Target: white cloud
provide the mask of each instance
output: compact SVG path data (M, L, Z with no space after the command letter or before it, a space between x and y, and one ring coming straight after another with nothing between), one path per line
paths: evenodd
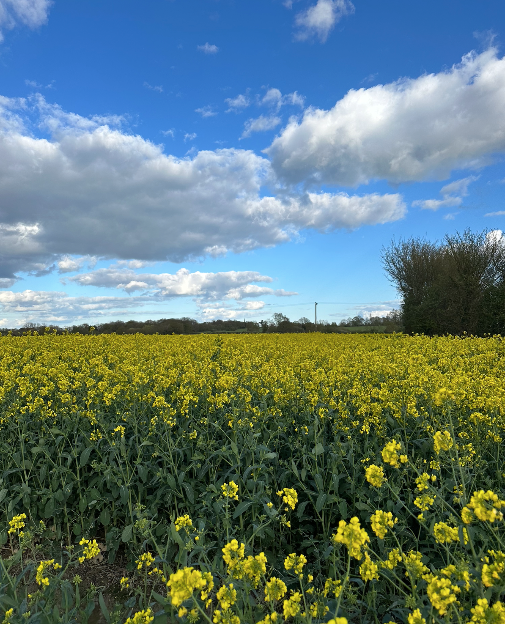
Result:
M260 104L267 105L272 105L280 108L282 101L282 94L280 90L276 88L270 88L262 99Z
M175 138L175 128L174 130L173 128L168 130L162 131L160 132L165 136L170 136L173 138Z
M433 199L423 200L417 200L412 203L413 206L419 206L423 209L427 209L435 211L442 207L452 207L462 205L463 199L461 198L468 196L468 188L469 184L479 179L479 176L470 176L462 179L457 180L442 187L440 192L443 196L442 200ZM450 219L455 217L446 216L445 218Z
M4 39L2 31L12 29L16 26L20 25L24 25L34 29L46 23L47 21L49 9L53 3L52 0L0 0L0 43Z
M91 256L150 262L161 260L180 261L274 246L290 240L306 227L324 231L340 227L355 228L365 224L383 223L401 218L406 210L399 194L350 196L341 193L299 194L278 188L268 160L247 150L223 149L195 152L191 157L179 158L165 154L162 147L108 125L100 125L101 117L85 118L67 113L38 97L26 100L12 100L0 97L0 247L0 279L13 279L21 272L48 272L57 261L64 270L70 267L68 257ZM52 133L48 138L37 138L26 129L34 121ZM128 281L146 282L138 276ZM123 119L112 116L110 122Z
M484 216L487 217L501 216L505 216L505 211L498 211L494 212L490 212L485 214Z
M242 139L250 136L254 132L261 132L270 130L278 126L281 122L281 118L277 116L265 116L261 115L260 117L254 119L250 119L245 122L244 126L244 130L240 138Z
M269 88L264 97L260 100L260 104L273 107L278 111L284 105L295 105L304 108L305 97L300 95L296 92L290 93L283 96L280 90L276 88Z
M78 258L75 258L68 255L64 255L57 263L58 273L62 274L66 273L79 271L83 266L85 264L92 268L96 265L97 259L96 257L92 257L86 256Z
M195 112L200 113L203 118L211 117L217 115L218 113L213 110L212 106L208 105L203 107L195 109Z
M295 23L298 29L295 38L302 41L316 36L321 42L325 42L330 32L343 16L354 12L354 5L348 0L317 0L317 3L306 10L296 15L295 19Z
M213 54L217 53L219 49L216 45L206 42L204 45L199 45L198 44L197 49L205 53L206 54Z
M241 319L255 317L258 311L264 308L265 303L262 301L249 301L240 306L232 306L220 304L209 304L205 303L201 304L197 304L203 320L228 319Z
M301 122L292 119L266 152L271 158L274 169L279 177L291 183L312 182L354 186L375 179L385 179L393 183L447 178L453 169L476 168L489 162L490 155L505 151L505 58L498 58L495 48L478 55L470 54L463 58L462 63L438 74L431 74L365 89L351 90L329 111L312 108L307 109Z
M237 113L250 106L251 102L247 94L240 94L233 98L226 98L225 101L229 107L226 111L227 113L232 112Z
M144 82L144 87L157 92L162 93L163 91L163 87L160 85L155 86L151 85L147 82Z
M184 142L189 141L187 140L191 141L198 137L196 133L185 133L184 138Z
M150 297L70 297L65 292L25 290L21 292L5 291L0 293L0 308L4 314L17 315L23 315L16 324L20 325L27 321L46 322L68 322L111 315L118 316L131 313L132 309L140 308L150 301Z

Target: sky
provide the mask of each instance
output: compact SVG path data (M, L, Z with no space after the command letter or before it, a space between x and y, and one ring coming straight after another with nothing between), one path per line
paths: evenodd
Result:
M314 302L318 302L318 318L332 322L355 315L382 315L399 306L398 294L381 267L381 251L395 241L421 236L433 241L466 229L505 231L505 2L495 0L141 0L0 0L0 327L16 327L28 322L62 325L176 317L266 320L279 311L293 320L314 315Z

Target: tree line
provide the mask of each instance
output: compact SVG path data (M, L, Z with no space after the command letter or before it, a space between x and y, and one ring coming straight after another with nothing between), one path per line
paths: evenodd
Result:
M373 317L365 318L358 316L342 320L338 323L321 320L316 325L305 316L293 322L282 313L275 313L270 319L257 322L248 320L222 319L201 322L188 317L141 321L132 320L126 321L120 320L92 325L87 323L73 325L66 327L62 327L55 325L47 325L30 322L21 327L12 329L4 328L0 330L1 335L9 334L19 336L31 333L43 334L47 333L60 334L66 333L93 334L133 334L137 333L167 335L176 334L223 333L305 333L317 331L324 333L348 333L353 331L368 332L390 332L401 331L401 319L398 311L393 311L385 317Z
M477 233L467 231L446 236L442 241L434 243L418 237L393 242L382 250L382 262L386 273L402 297L401 313L404 331L408 333L421 333L429 335L462 335L467 334L481 336L505 333L505 243L500 231L484 231Z

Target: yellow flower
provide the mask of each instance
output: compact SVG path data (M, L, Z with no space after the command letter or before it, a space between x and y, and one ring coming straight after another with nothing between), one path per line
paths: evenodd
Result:
M332 535L332 541L335 543L342 543L348 548L350 556L359 560L363 558L362 548L366 547L366 543L370 541L370 539L365 529L361 529L359 519L356 517L352 517L348 525L344 520L339 521L339 526L336 534Z
M414 612L408 615L408 624L426 624L426 620L423 618L419 609L416 609Z
M155 559L151 553L143 553L140 557L136 562L137 566L137 569L140 570L144 567L148 568L154 563Z
M10 622L14 614L14 609L12 608L8 610L5 613L4 620L3 618L2 624L10 624Z
M407 555L403 555L402 559L406 569L405 575L410 578L414 580L424 577L425 575L429 573L429 569L422 562L422 553L415 551L409 551Z
M243 543L239 544L236 539L234 539L222 549L223 555L223 559L234 578L242 578L244 572L242 559L244 558L245 546Z
M383 468L372 464L372 465L368 466L365 471L365 475L367 480L372 486L377 487L381 487L385 479L384 471Z
M282 497L283 502L292 510L294 510L296 505L298 501L298 496L296 490L289 488L285 488L282 490L277 492L277 495Z
M381 510L377 510L370 518L372 529L377 536L383 540L387 532L388 528L393 528L398 521L398 519L393 520L393 516L391 512L385 512Z
M229 498L231 499L238 500L238 485L233 481L228 482L230 483L225 483L221 485L222 493L225 498Z
M186 567L170 575L167 585L172 605L178 607L186 600L190 598L195 590L201 590L205 588L208 581L201 572L190 567Z
M303 554L298 556L294 552L285 558L284 565L285 569L289 570L293 569L293 572L297 575L302 574L303 566L307 563L307 559Z
M24 521L28 517L23 513L13 517L9 522L9 527L8 533L13 534L25 527Z
M471 609L472 617L470 621L473 624L505 624L505 607L499 600L491 607L489 607L489 603L485 598L477 599L477 605Z
M342 582L339 580L326 579L325 584L323 592L323 596L326 597L333 594L335 598L338 598L342 590Z
M446 451L453 447L453 441L450 432L446 430L445 432L437 431L434 435L434 449L437 454L439 454L441 450Z
M175 525L176 531L178 531L182 528L187 528L188 532L190 530L189 529L193 527L191 518L190 518L188 514L183 515L185 516L181 516L176 519L174 523Z
M254 557L250 556L244 561L243 565L243 569L246 576L252 581L255 589L259 583L261 576L266 573L266 569L267 559L263 552Z
M286 594L287 588L285 584L282 580L275 577L271 577L267 582L265 586L265 602L274 601L278 601Z
M336 618L331 619L325 624L348 624L348 622L346 618L344 617L338 617Z
M499 511L505 506L505 501L500 499L495 493L490 490L486 492L483 490L475 491L467 507L463 508L462 513L462 518L464 522L468 524L467 520L469 520L471 516L468 510L473 510L473 513L479 520L493 522L497 520L503 520L503 512Z
M489 556L484 559L485 562L482 568L482 582L486 587L490 587L501 584L505 580L504 576L505 568L505 555L503 552L490 550L488 554L494 557L495 561L490 564Z
M459 536L457 527L452 527L447 524L443 522L439 522L434 525L434 530L433 528L435 538L438 543L459 542Z
M401 560L401 556L398 549L394 549L389 552L387 560L380 562L381 567L391 570L393 570L396 566Z
M216 610L214 613L213 620L214 624L240 624L240 618L236 615L230 610L223 610L225 611Z
M414 504L422 511L426 511L433 505L435 498L436 500L436 495L431 496L426 493L414 499Z
M220 608L224 610L229 609L229 607L236 603L237 593L232 583L231 582L227 588L224 584L217 593L216 597L220 604Z
M125 624L151 624L154 619L154 614L150 608L137 612L133 617L129 618L125 621Z
M128 577L122 577L120 581L120 586L122 591L129 589L130 586L129 579Z
M398 452L401 448L401 445L398 441L392 440L386 444L381 453L383 461L387 463L396 468L400 467L399 466L399 460L400 458Z
M378 569L378 565L372 561L367 553L365 553L365 561L361 564L360 569L360 573L362 580L366 581L375 579L379 579Z
M284 618L287 619L290 617L295 617L299 613L300 609L301 596L300 592L294 592L288 599L283 602L283 608Z
M427 591L429 599L434 608L438 610L439 615L445 615L447 612L451 604L457 602L456 594L461 592L459 586L452 585L450 580L446 578L441 579L434 576L428 583Z
M84 547L82 554L78 559L81 564L86 560L96 558L100 553L100 549L96 541L97 540L88 540L84 538L78 544Z
M61 568L60 564L54 562L54 558L50 560L45 560L40 562L36 572L36 580L37 584L43 587L48 587L50 582L49 578L45 575L50 569L57 570Z

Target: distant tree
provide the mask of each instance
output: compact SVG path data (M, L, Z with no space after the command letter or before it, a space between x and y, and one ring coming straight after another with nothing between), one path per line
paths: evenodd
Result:
M505 245L502 238L495 233L484 231L476 234L467 229L463 234L447 235L442 243L432 243L420 238L413 238L394 243L382 251L382 261L384 269L402 297L402 320L407 333L446 334L477 334L505 332Z

